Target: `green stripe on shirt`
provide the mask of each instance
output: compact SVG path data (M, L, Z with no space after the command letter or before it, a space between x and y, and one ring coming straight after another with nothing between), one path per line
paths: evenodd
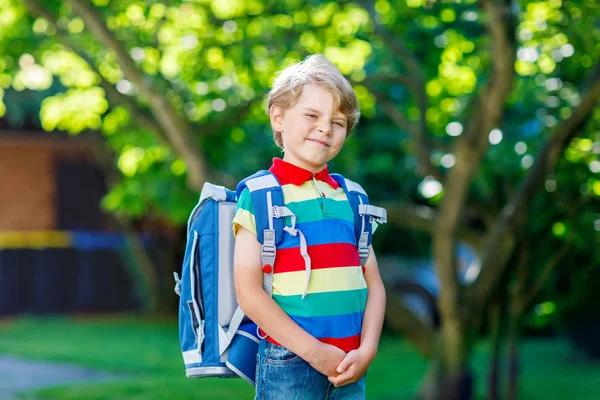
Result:
M351 207L347 201L338 201L327 198L322 199L314 199L298 202L294 202L286 204L288 208L297 218L297 223L304 223L318 221L324 218L334 218L346 220L353 222L354 218ZM322 213L324 208L325 214Z
M252 197L248 189L247 188L242 191L242 192L238 201L236 205L236 210L243 209L250 212L252 214L254 214L253 209Z
M273 299L287 314L302 317L323 316L347 314L364 311L367 298L368 288L353 290L307 294L303 300L301 295L283 296L274 294Z

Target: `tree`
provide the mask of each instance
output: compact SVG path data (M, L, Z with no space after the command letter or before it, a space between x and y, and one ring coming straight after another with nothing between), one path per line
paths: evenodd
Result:
M541 247L564 240L571 224L594 233L592 204L600 195L597 154L600 112L595 108L600 92L599 44L598 7L594 2L490 0L436 3L428 8L423 0L362 2L223 2L213 1L148 3L132 0L57 1L7 0L0 2L5 29L0 44L8 53L0 67L0 87L44 89L57 77L66 90L47 98L41 106L41 123L46 130L63 129L73 133L100 129L122 175L104 203L109 210L136 216L159 212L183 223L204 180L211 179L230 185L246 173L258 169L272 150L262 102L274 72L310 53L323 52L352 80L365 117L335 164L363 181L374 198L386 199L391 222L431 233L436 270L443 287L438 301L442 327L438 332L418 321L394 295L389 300L395 317L391 324L404 328L421 353L434 361L421 395L430 398L459 398L470 391L469 356L477 340L490 297L507 289L498 283L511 281L515 268L512 262L522 236L538 236L541 245L528 251L540 266L547 261ZM460 238L481 252L481 273L469 287L458 281L455 248ZM559 197L568 203L580 198L585 200L574 222L565 210L545 208ZM544 277L544 268L532 268L530 275ZM575 251L586 252L586 242ZM542 184L547 192L536 196Z
M413 87L414 101L420 115L417 123L412 123L395 107L382 97L383 106L399 127L413 134L417 156L422 174L427 174L442 182L444 193L437 209L437 215L431 217L436 267L442 286L438 305L441 313L442 326L439 339L432 338L428 343L440 343L438 362L433 364L433 385L424 387L424 397L445 398L460 398L469 377L465 363L477 335L486 305L505 274L510 271L509 261L520 238L524 234L529 206L536 192L559 160L561 153L576 135L585 133L585 124L591 116L600 94L600 64L596 64L589 73L588 81L581 86L581 102L559 123L553 120L554 129L548 140L541 147L529 172L512 191L496 217L494 208L499 203L493 200L487 210L480 204L474 203L472 198L482 194L475 185L475 195L469 196L469 188L477 174L490 142L499 141L493 137L502 137L500 131L511 105L520 102L510 99L512 93L519 92L519 86L513 91L515 68L524 76L531 74L523 65L529 51L534 50L536 59L538 42L525 41L517 53L517 16L514 11L515 4L510 1L482 1L492 56L488 70L482 70L483 83L468 100L471 109L462 114L462 124L445 125L452 130L465 126L465 132L452 142L453 167L444 175L432 165L430 156L432 152L431 133L426 122L430 111L426 91L439 93L439 83L431 80L426 87L423 72L428 70L418 64L416 56L391 28L385 24L385 17L372 8L370 12L376 32L405 66L405 76L392 75L390 79ZM481 234L483 238L481 273L473 285L467 289L458 282L455 247L461 231L462 218L470 206L486 228ZM581 12L571 2L566 12L557 10L561 4L539 3L526 4L529 13L536 14L536 7L555 13L550 22L560 22ZM551 62L551 56L542 53L538 64L542 72L554 69L554 60L549 68L540 62ZM555 50L549 45L545 50L556 59ZM528 16L525 12L522 25L526 25ZM445 73L443 65L440 69L440 78ZM521 28L520 33L522 38L525 28Z

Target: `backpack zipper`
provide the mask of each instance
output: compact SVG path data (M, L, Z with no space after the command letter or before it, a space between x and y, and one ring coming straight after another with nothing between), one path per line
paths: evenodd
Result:
M204 301L201 274L201 267L199 261L199 235L197 231L194 231L194 239L192 245L192 252L190 256L190 276L191 280L190 284L192 293L191 306L191 311L196 319L197 327L194 323L195 332L198 343L198 350L202 353L203 348L205 317ZM190 302L188 302L188 306L190 306Z

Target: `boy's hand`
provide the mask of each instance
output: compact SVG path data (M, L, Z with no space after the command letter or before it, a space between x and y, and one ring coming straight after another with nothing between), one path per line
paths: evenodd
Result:
M319 343L311 357L306 360L310 365L325 376L335 376L339 374L335 371L346 356L346 353L342 350L332 345L320 342Z
M359 349L350 351L336 369L336 374L332 375L328 375L328 380L336 387L342 386L359 381L366 372L374 357L375 356L363 349L359 348Z

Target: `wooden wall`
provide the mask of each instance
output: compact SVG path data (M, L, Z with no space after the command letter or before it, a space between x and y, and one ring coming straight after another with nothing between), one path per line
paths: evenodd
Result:
M27 230L53 230L55 223L54 219L55 213L54 201L55 193L54 171L53 164L53 151L51 147L16 142L12 143L2 140L0 144L0 231Z
M80 159L85 157L85 153L90 154L89 149L76 140L54 140L50 138L24 138L17 135L12 136L2 135L0 139L0 231L28 231L51 230L56 229L56 162L60 159Z

